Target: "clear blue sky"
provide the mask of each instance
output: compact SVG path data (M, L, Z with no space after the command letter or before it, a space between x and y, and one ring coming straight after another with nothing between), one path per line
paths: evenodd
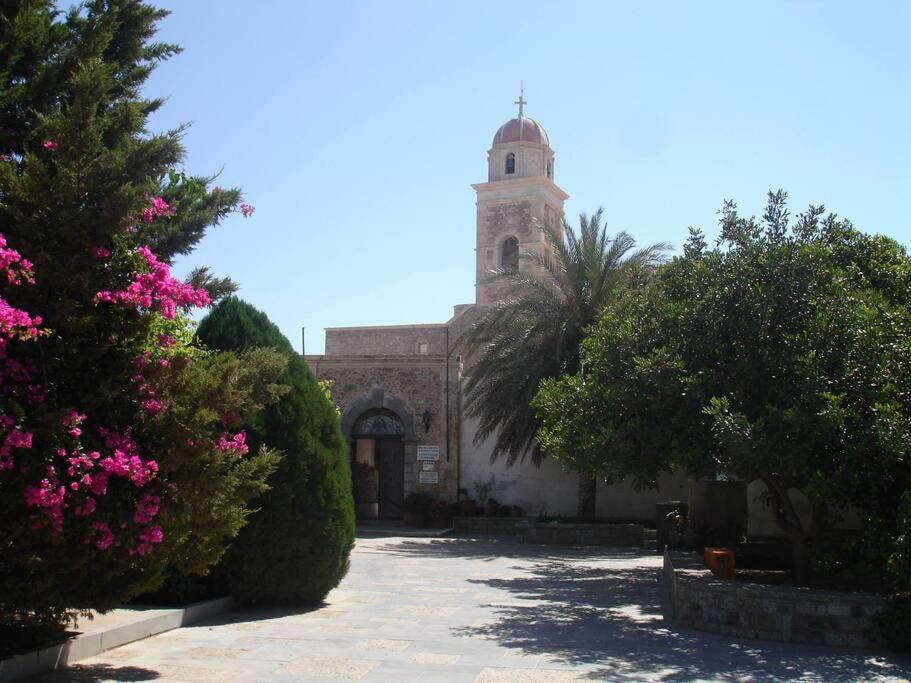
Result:
M189 173L223 172L218 184L241 187L257 211L248 221L235 216L207 236L195 253L177 263L180 274L202 263L238 280L244 298L267 312L299 349L301 325L307 328L307 353L322 352L324 327L446 321L454 304L473 301L475 210L471 183L486 180L486 154L497 127L514 115L519 82L524 79L528 114L545 125L556 153L556 182L569 193L568 216L605 206L611 231L628 230L642 243L665 240L679 246L691 224L715 234L716 212L725 198L736 200L746 213L760 212L767 189L782 187L790 193L793 213L815 202L852 219L860 228L911 243L908 201L911 196L911 46L911 4L903 2L667 3L595 2L264 2L167 0L173 14L163 22L159 38L180 43L186 51L156 70L147 91L170 99L151 124L157 130L192 121L185 140Z

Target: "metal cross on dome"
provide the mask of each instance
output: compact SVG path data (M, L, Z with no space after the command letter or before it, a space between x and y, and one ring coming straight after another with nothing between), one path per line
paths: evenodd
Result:
M524 105L528 103L523 99L524 93L524 83L520 87L520 96L518 100L513 103L519 106L519 118L522 118L524 114Z

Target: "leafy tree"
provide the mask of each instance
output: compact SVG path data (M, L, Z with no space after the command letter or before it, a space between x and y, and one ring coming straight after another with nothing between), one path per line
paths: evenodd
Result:
M694 230L682 256L661 268L652 286L610 309L584 346L584 371L545 383L534 404L545 422L539 437L544 448L565 463L593 469L610 481L630 473L647 484L664 468L684 467L695 473L719 472L748 481L759 479L767 486L773 509L791 543L795 578L800 584L812 580L813 559L838 507L855 506L868 515L868 540L887 539L876 561L883 580L891 547L891 566L902 566L899 500L911 486L911 373L911 261L901 246L886 237L865 235L820 207L812 207L791 226L783 192L772 193L761 221L740 216L731 202L723 208L719 244L709 251L700 233ZM807 519L798 514L791 492L797 490L808 498L813 511Z
M579 235L563 220L562 232L546 226L540 226L554 257L525 253L520 260L540 269L540 276L532 269L504 269L492 274L492 280L504 284L505 298L482 313L468 333L469 349L479 357L470 372L466 387L466 412L480 420L476 440L481 441L495 434L493 458L505 454L510 465L530 451L536 463L540 463L541 454L534 444L540 421L529 406L543 379L576 372L579 364L580 345L586 330L622 291L642 286L669 247L660 243L636 251L635 240L624 231L611 238L602 224L603 210L599 209L593 216L581 215ZM580 469L580 518L594 518L595 482L588 469Z
M284 457L268 480L270 488L256 502L258 508L224 557L217 573L225 578L232 595L245 603L294 605L319 603L345 576L355 531L352 485L346 444L340 430L337 412L301 356L294 352L290 343L264 313L231 296L217 305L201 323L197 334L204 344L221 349L245 350L257 347L273 347L288 359L287 368L278 380L289 389L278 403L264 409L246 425L251 443L284 452Z
M171 277L169 263L176 254L189 252L208 229L237 208L239 190L208 190L209 178L189 177L180 170L182 129L154 135L146 131L148 118L163 102L143 97L140 90L156 64L178 52L176 46L151 41L158 21L167 13L135 0L95 0L61 15L50 2L24 1L0 3L0 260L8 276L0 300L4 328L0 348L0 515L0 625L11 626L37 621L56 627L72 608L106 609L160 582L165 565L200 573L217 560L250 511L246 503L260 492L277 459L268 449L251 454L237 425L282 394L276 380L287 360L270 350L217 354L194 347L187 309L207 305L234 285L201 269L186 283Z

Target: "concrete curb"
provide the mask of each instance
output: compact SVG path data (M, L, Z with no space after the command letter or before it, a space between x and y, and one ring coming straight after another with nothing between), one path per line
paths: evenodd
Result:
M59 644L14 656L0 661L0 683L6 683L48 672L96 655L116 647L197 622L230 610L234 604L232 598L220 598L193 604L186 607L158 611L156 615L113 626L107 629L85 633Z
M447 536L453 532L453 528L443 529L411 528L412 527L388 527L358 526L356 530L356 536L366 538L389 537L418 538L435 538Z

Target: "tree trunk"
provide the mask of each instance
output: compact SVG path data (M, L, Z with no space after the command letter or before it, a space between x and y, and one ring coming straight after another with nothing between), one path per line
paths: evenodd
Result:
M810 543L811 535L804 526L789 496L789 486L771 477L763 477L762 479L771 495L773 511L780 526L785 533L790 545L792 566L792 578L795 586L805 586L810 583L812 571L812 558L810 550ZM819 513L814 507L814 521ZM817 525L813 523L811 531L815 531Z
M579 521L586 522L594 522L595 518L597 481L596 477L586 473L579 472L578 497L578 503L577 516Z

